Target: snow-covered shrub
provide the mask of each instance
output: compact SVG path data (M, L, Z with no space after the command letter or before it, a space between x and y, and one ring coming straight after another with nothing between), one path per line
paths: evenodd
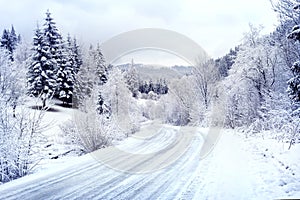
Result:
M192 105L191 111L190 114L190 124L194 126L200 126L198 125L205 126L206 126L207 122L206 120L206 116L208 112L208 111L205 107L205 106L202 102L198 101L194 101Z
M143 99L144 103L141 107L140 105L142 112L142 115L146 118L152 120L156 118L155 110L156 106L156 101L147 99Z
M99 115L96 111L91 111L93 112L85 113L79 113L75 115L74 123L75 127L75 131L72 138L76 144L78 144L85 153L88 153L104 147L109 146L113 138L113 129L111 121L104 116L103 115Z
M219 75L218 70L215 66L213 60L209 60L206 62L199 62L198 66L193 67L193 73L190 75L184 76L179 79L173 79L169 85L169 89L167 94L160 97L159 103L163 105L161 106L165 112L164 117L164 122L176 125L195 125L193 126L203 125L208 111L212 104L216 88L216 85L219 79Z
M89 95L82 95L81 101L79 106L79 110L75 113L73 120L66 126L61 127L72 143L78 146L84 153L88 153L109 145L110 145L113 140L120 140L137 131L140 127L141 114L136 99L132 95L125 82L123 75L119 69L113 69L110 73L106 83L101 85L94 85ZM99 105L99 95L101 95L101 99L106 107L107 112L103 113L99 113L97 109Z
M83 99L80 106L78 110L75 110L72 120L61 126L62 131L64 132L65 136L66 143L72 144L78 149L84 153L88 153L110 145L112 140L114 137L114 129L113 125L112 120L107 117L107 115L100 115L96 108L97 106L97 91L93 90L91 96Z
M161 104L164 111L164 122L176 125L188 125L191 121L191 115L196 116L196 111L195 111L197 100L195 100L196 94L193 86L194 84L192 77L185 76L180 79L174 79L170 84L169 90L168 94L164 95L160 97L159 104Z
M20 106L25 100L25 89L24 62L26 61L18 58L13 62L10 61L10 55L2 49L0 49L0 183L6 182L23 176L29 173L31 168L39 157L39 152L36 152L36 146L43 138L40 133L41 131L41 120L45 110L38 110L32 111Z
M40 153L38 144L45 142L45 138L41 134L42 129L46 127L41 127L41 121L44 114L44 110L36 110L31 112L27 109L23 108L18 110L13 117L13 109L5 104L1 100L0 105L0 183L6 182L23 176L29 173L34 165L40 160L42 155Z
M154 100L158 100L159 99L159 95L152 91L151 90L148 94L148 99Z
M241 44L234 63L229 71L229 75L221 82L224 86L223 94L220 95L224 100L226 111L225 125L228 127L255 126L260 129L260 124L255 122L264 118L265 107L269 97L275 92L281 92L284 84L284 78L287 72L280 65L278 53L278 47L274 43L273 39L268 36L259 37L260 29L250 26L250 32L246 34L242 46Z
M124 78L124 76L120 70L114 67L110 72L106 83L99 87L99 90L104 101L107 106L110 110L110 118L118 128L118 131L126 136L133 133L139 129L139 121L140 117L139 116L140 112L139 112L137 103L135 98L132 97L132 93L128 88Z
M185 109L184 105L180 103L176 97L171 92L162 98L161 98L160 102L162 103L162 107L164 108L164 117L163 121L166 123L177 125L187 125L189 121L189 113L187 109Z

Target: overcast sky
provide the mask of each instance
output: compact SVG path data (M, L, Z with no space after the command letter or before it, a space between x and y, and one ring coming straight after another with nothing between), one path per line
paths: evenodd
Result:
M49 9L60 31L65 35L69 33L78 37L81 42L88 43L102 42L117 34L139 28L161 28L173 30L185 35L195 41L206 50L209 55L215 58L224 55L232 47L240 43L243 37L243 33L247 31L250 23L257 25L261 24L265 27L264 32L267 33L273 30L277 22L276 15L272 10L269 0L41 0L0 0L0 29L9 28L13 24L17 32L23 36L30 42L37 22L44 23L45 13L47 9Z

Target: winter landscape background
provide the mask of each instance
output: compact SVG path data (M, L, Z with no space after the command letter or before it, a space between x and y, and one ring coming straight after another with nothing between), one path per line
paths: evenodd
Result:
M129 54L115 63L107 63L101 49L101 43L85 43L77 38L75 32L63 36L58 27L60 20L47 9L33 32L32 38L28 41L18 33L18 27L13 25L3 28L0 44L0 186L1 199L191 199L255 199L300 198L300 51L300 1L287 0L271 1L270 6L278 16L276 28L272 32L265 34L262 26L250 25L241 42L224 55L217 58L208 57L198 61L194 67L185 62L169 65L164 62L158 64L158 56L144 62L140 55ZM208 142L211 148L210 154L202 156L201 152ZM211 141L211 133L221 127L220 136Z

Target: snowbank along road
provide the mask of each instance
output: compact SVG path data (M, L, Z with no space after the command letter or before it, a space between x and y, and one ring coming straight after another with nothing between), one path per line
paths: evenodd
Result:
M91 154L80 157L76 161L63 166L59 169L52 170L45 174L34 174L0 186L1 199L121 199L262 199L288 196L287 191L280 185L270 188L258 166L263 162L257 158L263 157L259 154L255 154L255 149L250 151L244 140L240 136L227 132L223 133L218 143L212 152L204 159L200 160L200 153L207 130L190 127L181 128L157 123L151 123L142 127L141 131L134 136L127 139L114 146L100 150ZM289 190L290 195L297 191L299 184L294 186L294 190ZM280 175L280 169L274 168ZM296 177L292 177L296 183ZM279 191L274 194L274 190Z

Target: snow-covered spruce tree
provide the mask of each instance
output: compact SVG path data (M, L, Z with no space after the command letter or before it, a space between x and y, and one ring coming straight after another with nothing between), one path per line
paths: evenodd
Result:
M84 99L88 97L91 93L93 89L94 82L95 78L96 80L94 70L92 63L93 62L91 57L90 54L85 55L83 61L81 68L75 76L75 81L73 99L73 106L74 106L78 108L83 104Z
M27 74L28 78L28 85L29 93L35 96L39 96L42 100L44 108L46 105L46 100L53 95L56 88L56 72L55 68L57 63L50 52L50 48L49 43L46 43L44 35L39 27L37 27L33 41L33 55L32 55Z
M12 25L10 33L10 38L12 53L16 48L16 47L18 44L20 42L18 37L16 33L13 25Z
M134 65L133 58L131 64L125 74L126 83L127 83L129 89L132 93L133 98L134 97L137 97L139 86L139 79L137 71Z
M10 35L9 30L4 29L3 32L1 39L1 47L2 47L8 50L8 51L11 50L10 43Z
M74 36L73 40L72 42L70 37L70 42L72 43L68 44L71 46L73 57L74 55L74 61L75 61L73 66L74 72L76 75L79 71L83 61L82 60L82 53L80 47L77 42L77 40ZM69 39L68 40L69 42Z
M76 106L78 107L85 97L89 97L91 93L95 86L103 85L107 80L107 73L108 73L104 58L101 52L100 46L98 44L97 49L94 49L92 45L90 45L87 55L85 56L81 67L79 71L76 75L75 91L75 95L74 98ZM102 98L101 94L99 94L99 101L100 103L104 102ZM98 106L100 107L105 106L102 104Z
M43 47L44 45L43 35L39 26L37 26L34 37L33 38L33 45L32 49L33 53L31 59L30 66L29 64L27 76L28 86L29 93L35 96L37 96L42 93L43 89L43 82L46 77L42 77L42 66L44 63L46 58L43 57L44 55Z
M4 29L3 34L1 40L0 47L4 48L5 49L10 53L10 58L12 62L14 59L13 55L14 51L15 50L17 46L20 41L20 40L17 36L13 25L12 24L11 31Z
M102 85L107 82L107 69L104 57L101 51L100 45L98 44L97 43L97 48L93 51L91 52L93 56L93 58L95 65L96 69L96 73L99 79L99 84Z
M46 15L45 22L43 26L43 30L44 50L47 54L47 60L51 60L46 71L50 74L48 75L49 83L51 83L52 84L48 84L49 92L50 95L44 96L47 98L46 99L55 94L57 87L57 83L56 81L57 77L57 73L60 66L65 64L65 60L66 60L64 53L63 40L61 35L58 30L49 10L47 10Z
M63 101L63 105L65 103L71 103L72 101L73 93L75 78L74 66L76 61L75 60L75 56L72 50L72 45L70 36L68 36L67 40L63 45L62 44L58 50L59 54L59 58L57 76L57 98Z
M63 62L60 53L59 55L59 50L61 43L62 38L57 29L55 23L51 17L51 12L47 11L44 25L42 30L38 27L35 33L33 44L33 54L31 63L29 65L28 78L29 92L36 96L40 96L44 107L46 106L46 101L53 96L55 91L57 87L56 78L59 63Z
M48 9L46 13L46 15L45 22L43 26L43 37L45 45L45 51L51 55L54 59L58 60L60 56L58 51L62 44L62 37L58 30L56 26L56 24L51 16L51 14ZM53 66L54 70L56 70L55 67L56 66Z

